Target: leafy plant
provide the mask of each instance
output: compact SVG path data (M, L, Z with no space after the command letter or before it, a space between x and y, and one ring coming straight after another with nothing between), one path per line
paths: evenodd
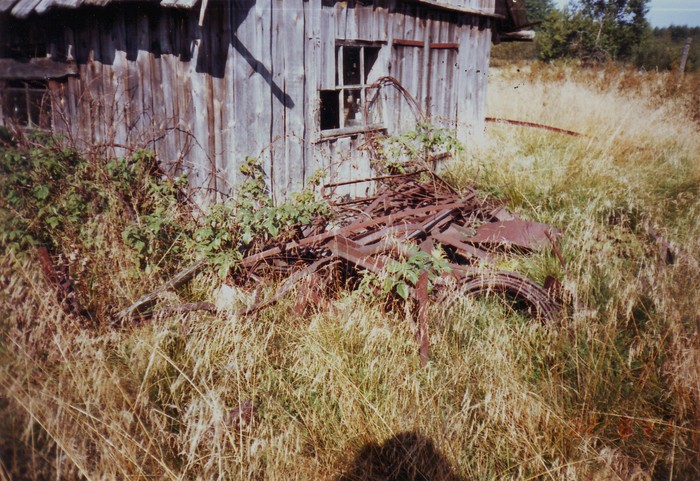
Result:
M417 125L416 129L399 135L389 137L381 141L378 151L379 159L382 168L391 172L404 172L406 164L419 159L427 163L436 155L444 153L457 154L463 151L464 147L455 135L453 131L437 127L427 122L422 122Z
M380 276L370 273L364 276L360 286L360 292L368 293L377 288L386 295L396 292L404 300L408 299L410 288L416 285L422 272L427 272L429 277L429 289L433 288L431 283L442 274L450 270L449 264L442 249L437 248L430 254L416 249L412 250L411 254L402 261L390 260L386 266L385 272Z

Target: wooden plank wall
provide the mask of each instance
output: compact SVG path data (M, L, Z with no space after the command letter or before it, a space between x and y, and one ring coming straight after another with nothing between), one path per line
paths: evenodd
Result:
M72 45L81 74L60 85L65 99L62 115L71 120L72 135L87 146L104 145L115 155L125 154L124 146L153 148L174 173L185 172L205 197L214 190L229 195L242 180L238 169L247 156L261 157L271 191L279 202L298 189L319 169L327 174L326 183L372 175L366 136L361 134L328 140L320 140L318 89L335 87L335 39L358 39L384 43L369 78L370 83L387 74L397 78L434 120L453 127L457 124L461 136L482 130L492 20L427 7L399 0L350 1L310 0L211 0L202 27L197 24L199 11L167 9L144 3L93 8L53 14L65 27L65 43ZM393 87L383 87L381 93L386 130L391 134L414 128L417 119L405 98ZM493 0L469 0L473 7L492 8ZM395 39L422 42L422 46L392 46ZM366 185L350 187L344 193L358 195L366 193ZM431 48L432 44L460 43L459 48Z

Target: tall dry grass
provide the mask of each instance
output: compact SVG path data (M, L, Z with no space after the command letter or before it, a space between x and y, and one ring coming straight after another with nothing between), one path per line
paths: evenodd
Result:
M592 82L589 73L566 70L500 71L491 75L489 115L551 124L585 133L582 138L511 126L489 125L486 145L471 147L445 174L458 186L477 181L485 193L507 199L510 207L528 217L565 228L561 249L567 263L565 270L552 254L540 254L509 265L542 281L549 273L561 278L568 304L557 326L542 326L495 299L461 299L433 306L431 313L431 361L421 370L409 312L386 314L380 305L343 290L307 315L295 315L291 298L251 318L239 318L232 312L249 300L244 293L224 298L217 293L219 279L202 273L187 291L172 294L171 303L196 291L198 298L216 299L230 313L215 316L199 313L159 318L141 326L88 328L64 313L34 264L6 252L0 260L0 479L411 479L692 480L700 476L700 361L698 335L700 224L699 171L700 138L692 119L669 101L630 95L619 82L606 89ZM647 228L653 227L684 250L688 256L668 266L660 257Z

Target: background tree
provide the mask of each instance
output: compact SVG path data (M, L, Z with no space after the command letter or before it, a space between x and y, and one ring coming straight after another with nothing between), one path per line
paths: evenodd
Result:
M567 8L562 11L555 10L547 16L543 24L538 42L539 57L546 60L562 57L571 57L594 61L617 60L629 60L649 29L646 17L648 0L576 0Z
M529 22L544 22L547 18L555 9L553 2L553 0L526 0L526 9Z

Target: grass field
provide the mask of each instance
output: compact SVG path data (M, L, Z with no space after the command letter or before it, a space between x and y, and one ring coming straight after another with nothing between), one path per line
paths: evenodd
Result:
M446 167L445 177L457 187L478 183L482 192L506 200L509 208L530 219L551 223L564 230L561 246L565 269L551 252L521 259L508 266L541 282L550 274L562 280L566 307L556 325L545 326L493 299L464 299L449 305L435 305L430 314L431 361L421 369L409 315L383 312L382 305L351 292L339 292L308 316L295 315L291 297L251 318L197 313L162 318L118 330L104 323L92 327L65 313L32 258L9 249L0 256L0 480L88 479L453 480L694 480L700 478L700 132L692 87L673 93L670 79L662 74L639 74L618 68L584 71L568 66L534 65L493 70L489 86L488 115L552 125L584 134L580 138L532 128L488 123L485 141L467 145L464 154ZM102 273L90 286L121 307L159 283L156 275L137 281L122 238L105 228L95 246L74 248L85 271ZM205 273L172 299L216 299L220 279L213 273ZM674 262L669 264L653 232L677 245ZM231 309L247 300L244 292L222 302ZM240 407L252 405L252 416L240 416Z

